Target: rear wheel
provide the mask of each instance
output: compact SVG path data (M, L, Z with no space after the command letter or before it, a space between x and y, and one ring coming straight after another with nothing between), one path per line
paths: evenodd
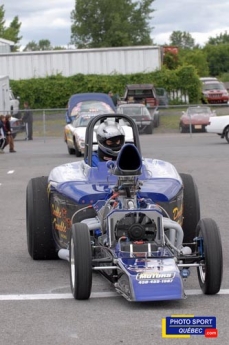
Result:
M206 219L201 219L197 226L197 236L201 239L198 245L200 254L203 255L202 266L198 267L197 270L198 278L200 286L204 294L215 294L219 292L221 285L223 270L223 264L222 247L220 234L219 229L217 225L213 219L209 218L204 218Z
M155 114L154 117L154 126L155 128L159 127L160 120L159 119L159 114Z
M89 299L91 293L92 279L92 257L90 235L89 230L87 225L83 223L74 223L72 227L70 242L70 281L72 293L75 299L82 300Z
M228 143L229 143L229 128L228 126L225 130L225 138Z
M148 134L153 134L153 122L148 126L146 128L145 133Z
M193 178L190 174L186 174L182 173L180 175L182 179L184 188L183 205L183 223L182 227L184 232L184 238L183 242L188 243L192 242L196 235L196 227L200 219L200 207L198 190L195 182Z
M48 177L38 177L30 180L27 186L26 193L26 217L27 239L27 243L28 251L31 257L35 260L46 260L57 259L58 257L52 233L52 228L51 217L48 198L47 190L48 184Z

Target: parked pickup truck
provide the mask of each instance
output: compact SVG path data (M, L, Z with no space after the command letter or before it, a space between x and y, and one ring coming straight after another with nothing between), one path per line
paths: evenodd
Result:
M158 110L159 102L157 97L156 90L153 84L128 84L125 89L124 96L122 99L125 102L144 103L147 107L149 110L153 120L154 127L158 127L159 125L159 112Z

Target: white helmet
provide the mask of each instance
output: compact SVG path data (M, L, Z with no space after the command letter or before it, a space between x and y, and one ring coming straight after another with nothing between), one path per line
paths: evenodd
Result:
M106 120L100 124L97 130L98 153L100 159L105 160L110 160L108 159L114 160L117 158L118 154L125 142L125 134L123 129L121 125L113 120L108 119Z

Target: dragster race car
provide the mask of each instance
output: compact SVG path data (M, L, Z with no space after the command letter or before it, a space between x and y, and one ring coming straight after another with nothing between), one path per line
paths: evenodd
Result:
M93 271L98 271L112 283L116 291L130 301L180 300L186 297L183 282L190 274L190 268L196 267L200 287L204 294L217 294L221 288L223 260L221 239L219 229L215 221L210 218L200 219L200 210L198 190L193 178L188 174L179 174L171 163L161 160L142 157L137 127L133 119L123 114L103 114L92 118L86 130L84 159L55 167L48 176L33 178L28 182L26 193L26 219L28 251L33 260L42 260L63 259L69 261L70 283L73 297L78 300L90 299L92 285ZM115 116L117 123L122 119L130 125L133 131L133 142L125 142L119 153L116 161L99 162L97 167L92 167L93 130L96 124Z

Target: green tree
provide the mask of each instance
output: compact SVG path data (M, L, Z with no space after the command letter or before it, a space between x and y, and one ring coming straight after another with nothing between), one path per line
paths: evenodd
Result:
M220 33L219 35L216 35L216 37L210 37L207 43L208 44L214 45L225 44L229 44L229 35L226 30L224 33Z
M4 15L5 17L4 5L1 5L0 8L0 37L3 38L5 28L5 24Z
M15 16L13 20L10 23L8 27L5 26L5 22L4 18L5 14L4 5L1 5L0 8L0 37L4 39L13 41L15 44L13 51L16 51L20 46L16 44L18 44L22 38L22 36L19 36L19 34L21 26L21 22L19 22L19 17L17 16Z
M229 71L229 44L225 44L224 43L222 44L214 45L210 44L207 44L203 49L206 54L209 67L210 75L215 76L219 76L224 73Z
M90 48L103 47L112 47L138 45L144 45L151 44L152 42L150 35L152 29L149 24L153 11L151 7L154 0L82 0L75 0L75 8L71 13L71 19L72 23L71 30L71 43L80 48L86 47Z
M42 51L53 50L53 48L50 41L47 39L42 39L37 42L39 43L37 43L34 41L29 42L26 46L23 51Z
M191 65L195 67L198 75L201 77L202 76L208 76L209 74L209 68L207 59L207 55L205 51L202 50L204 49L195 49L191 50L180 50L179 53L180 60L182 64Z
M183 31L185 32L177 31L173 31L169 38L170 40L170 44L177 47L185 49L190 49L194 48L195 44L195 40L192 37L190 33Z
M169 51L167 52L165 52L163 56L163 65L168 69L173 70L177 69L180 64L180 60L178 54L173 53Z
M52 50L53 49L51 43L48 39L43 39L39 40L38 44L39 50L44 51L48 50Z
M30 41L25 47L23 50L24 51L38 51L39 49L38 44L34 41Z

